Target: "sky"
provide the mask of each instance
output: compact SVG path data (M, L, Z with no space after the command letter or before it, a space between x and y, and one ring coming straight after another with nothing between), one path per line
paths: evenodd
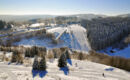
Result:
M125 14L130 13L130 0L0 0L0 14L7 15L31 15L38 14L55 15L63 15L80 14L97 14L114 15Z

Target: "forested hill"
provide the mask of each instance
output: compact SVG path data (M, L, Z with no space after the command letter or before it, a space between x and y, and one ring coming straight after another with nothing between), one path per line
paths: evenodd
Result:
M6 23L5 21L0 20L0 30L5 29L10 29L11 28L11 24L10 23Z
M81 25L85 27L87 30L88 31L87 34L88 39L92 48L92 49L97 50L103 49L116 43L119 42L124 39L124 37L128 36L130 33L130 17L124 17L126 18L118 17L109 17L107 18L100 18L89 20L83 20L81 21Z

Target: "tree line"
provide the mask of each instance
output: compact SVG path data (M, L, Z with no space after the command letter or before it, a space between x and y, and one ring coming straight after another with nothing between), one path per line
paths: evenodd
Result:
M11 24L10 23L6 23L5 21L0 20L0 30L3 29L7 29L11 28Z
M92 49L97 50L103 49L116 43L121 41L122 39L130 34L130 17L123 18L119 17L109 17L105 18L98 18L90 20L83 20L81 21L81 25L85 27L87 30L87 37L91 46Z

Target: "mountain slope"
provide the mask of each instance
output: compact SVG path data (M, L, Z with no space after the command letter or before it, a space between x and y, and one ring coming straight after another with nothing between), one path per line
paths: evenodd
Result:
M42 78L41 79L38 75L33 79L31 71L32 68L30 67L26 67L22 65L8 65L5 63L1 63L0 61L0 80L15 80L13 79L18 80L44 80L42 79L49 80L129 80L130 78L130 73L116 68L113 68L113 67L100 64L87 61L72 60L73 65L71 66L69 66L69 74L67 75L64 74L63 71L59 70L59 68L57 66L57 60L53 61L55 62L47 62L47 71L48 73ZM103 75L104 72L104 77Z

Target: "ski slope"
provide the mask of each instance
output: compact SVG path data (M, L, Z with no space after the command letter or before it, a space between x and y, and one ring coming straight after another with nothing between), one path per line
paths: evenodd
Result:
M77 24L72 24L74 25L69 25L62 27L64 26L56 27L55 27L47 29L47 32L52 33L54 33L56 38L56 40L60 40L61 41L57 44L52 44L50 40L46 39L40 40L36 38L38 37L34 37L30 39L23 39L19 42L15 43L15 45L30 46L35 46L33 45L38 46L43 46L49 49L52 48L68 47L74 50L81 51L85 53L85 52L87 53L90 49L91 51L91 49L88 42L86 34L87 34L86 31L86 29L81 26Z
M91 49L88 42L87 38L86 34L87 36L86 29L81 26L77 24L72 24L74 25L69 25L65 27L59 27L53 28L48 30L48 32L54 33L56 36L56 40L58 36L58 39L60 35L61 38L59 39L63 40L65 45L70 48L76 50L87 52L90 50L91 50Z
M32 71L31 73L32 68L30 67L26 67L23 65L13 65L15 64L8 65L7 62L0 62L0 80L129 80L130 78L130 73L123 70L120 70L120 69L109 66L104 65L100 64L87 61L72 60L72 64L74 65L70 66L68 63L69 70L69 74L67 75L65 75L63 71L59 70L59 68L57 66L57 60L53 60L55 61L47 61L47 74L42 78L40 78L37 74L37 76L33 78L32 75ZM104 72L104 77L103 75Z

